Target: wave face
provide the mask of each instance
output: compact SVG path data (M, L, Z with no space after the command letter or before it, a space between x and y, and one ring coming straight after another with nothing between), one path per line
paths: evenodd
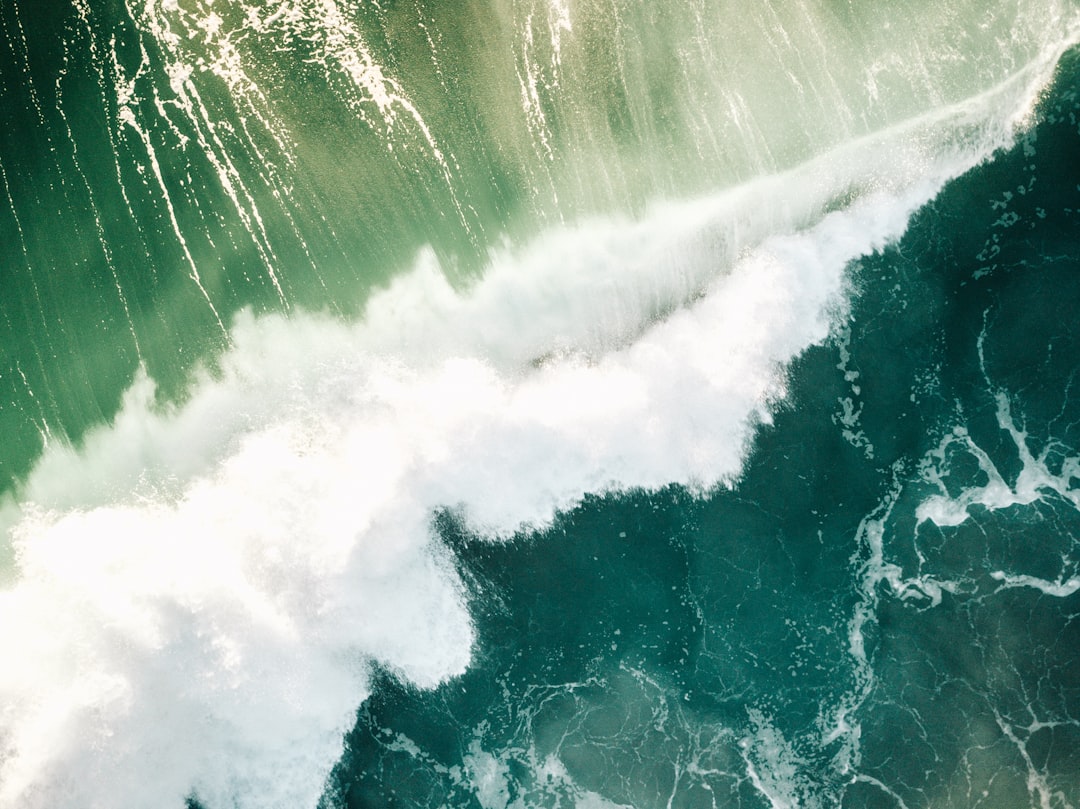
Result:
M1080 414L1076 400L1080 177L1080 8L1070 1L720 4L533 0L402 4L315 0L63 2L49 12L2 0L0 323L0 808L355 809L362 807L1075 807L1080 805L1080 548Z

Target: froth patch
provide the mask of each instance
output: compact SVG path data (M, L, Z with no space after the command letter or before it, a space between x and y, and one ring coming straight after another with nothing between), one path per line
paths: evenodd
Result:
M1060 447L1052 444L1047 446L1036 456L1029 447L1027 433L1017 425L1012 413L1009 394L1001 389L995 393L997 425L1011 438L1022 466L1013 483L1008 482L985 450L972 439L966 428L956 426L923 461L921 470L923 479L939 488L940 493L927 496L916 509L918 523L929 521L940 527L953 527L964 523L970 516L973 507L995 510L1033 503L1052 493L1080 509L1080 490L1072 482L1080 479L1080 457L1071 456L1060 460L1060 466L1056 471L1051 468L1051 457L1060 452ZM950 460L954 452L968 453L974 458L985 479L985 483L964 488L953 497L944 483L950 474Z

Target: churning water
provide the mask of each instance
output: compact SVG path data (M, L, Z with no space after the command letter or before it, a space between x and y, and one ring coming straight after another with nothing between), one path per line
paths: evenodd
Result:
M0 806L4 809L358 809L362 807L685 807L1080 807L1080 216L1080 8L1073 0L858 1L298 0L1 0L0 38Z

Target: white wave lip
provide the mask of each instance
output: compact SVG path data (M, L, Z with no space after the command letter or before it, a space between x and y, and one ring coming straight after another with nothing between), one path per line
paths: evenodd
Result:
M80 451L55 446L45 455L7 515L18 557L17 580L0 594L0 644L8 657L0 672L0 807L156 807L176 805L192 793L209 809L314 806L368 687L368 666L375 661L421 687L431 687L466 669L473 640L465 596L451 559L432 537L430 518L436 508L458 508L477 530L497 537L540 526L590 492L681 483L700 491L737 480L756 426L784 394L784 366L807 347L824 339L844 308L848 263L900 236L911 213L946 181L1010 140L1012 122L1029 109L1050 59L1006 87L910 127L854 144L783 179L751 201L767 206L809 193L788 214L741 241L712 237L729 232L730 209L715 198L667 208L657 223L616 223L548 234L520 255L502 256L475 290L457 296L424 267L374 301L367 320L353 326L311 316L241 318L218 375L201 377L182 408L154 408L150 380L137 380L114 424L90 436ZM644 245L656 239L677 253L665 272L651 275L647 262L621 284L626 240ZM379 315L420 305L432 330L418 339ZM554 245L592 244L590 262L537 259ZM813 215L839 193L856 197L845 210ZM528 328L531 313L545 313L538 333ZM592 312L595 329L579 328Z

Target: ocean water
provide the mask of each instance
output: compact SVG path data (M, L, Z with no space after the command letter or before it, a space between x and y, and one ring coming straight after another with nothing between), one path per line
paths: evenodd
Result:
M1080 155L1080 7L1072 0L706 3L690 0L403 2L396 0L0 0L0 809L275 809L617 807L956 807L1080 807Z

